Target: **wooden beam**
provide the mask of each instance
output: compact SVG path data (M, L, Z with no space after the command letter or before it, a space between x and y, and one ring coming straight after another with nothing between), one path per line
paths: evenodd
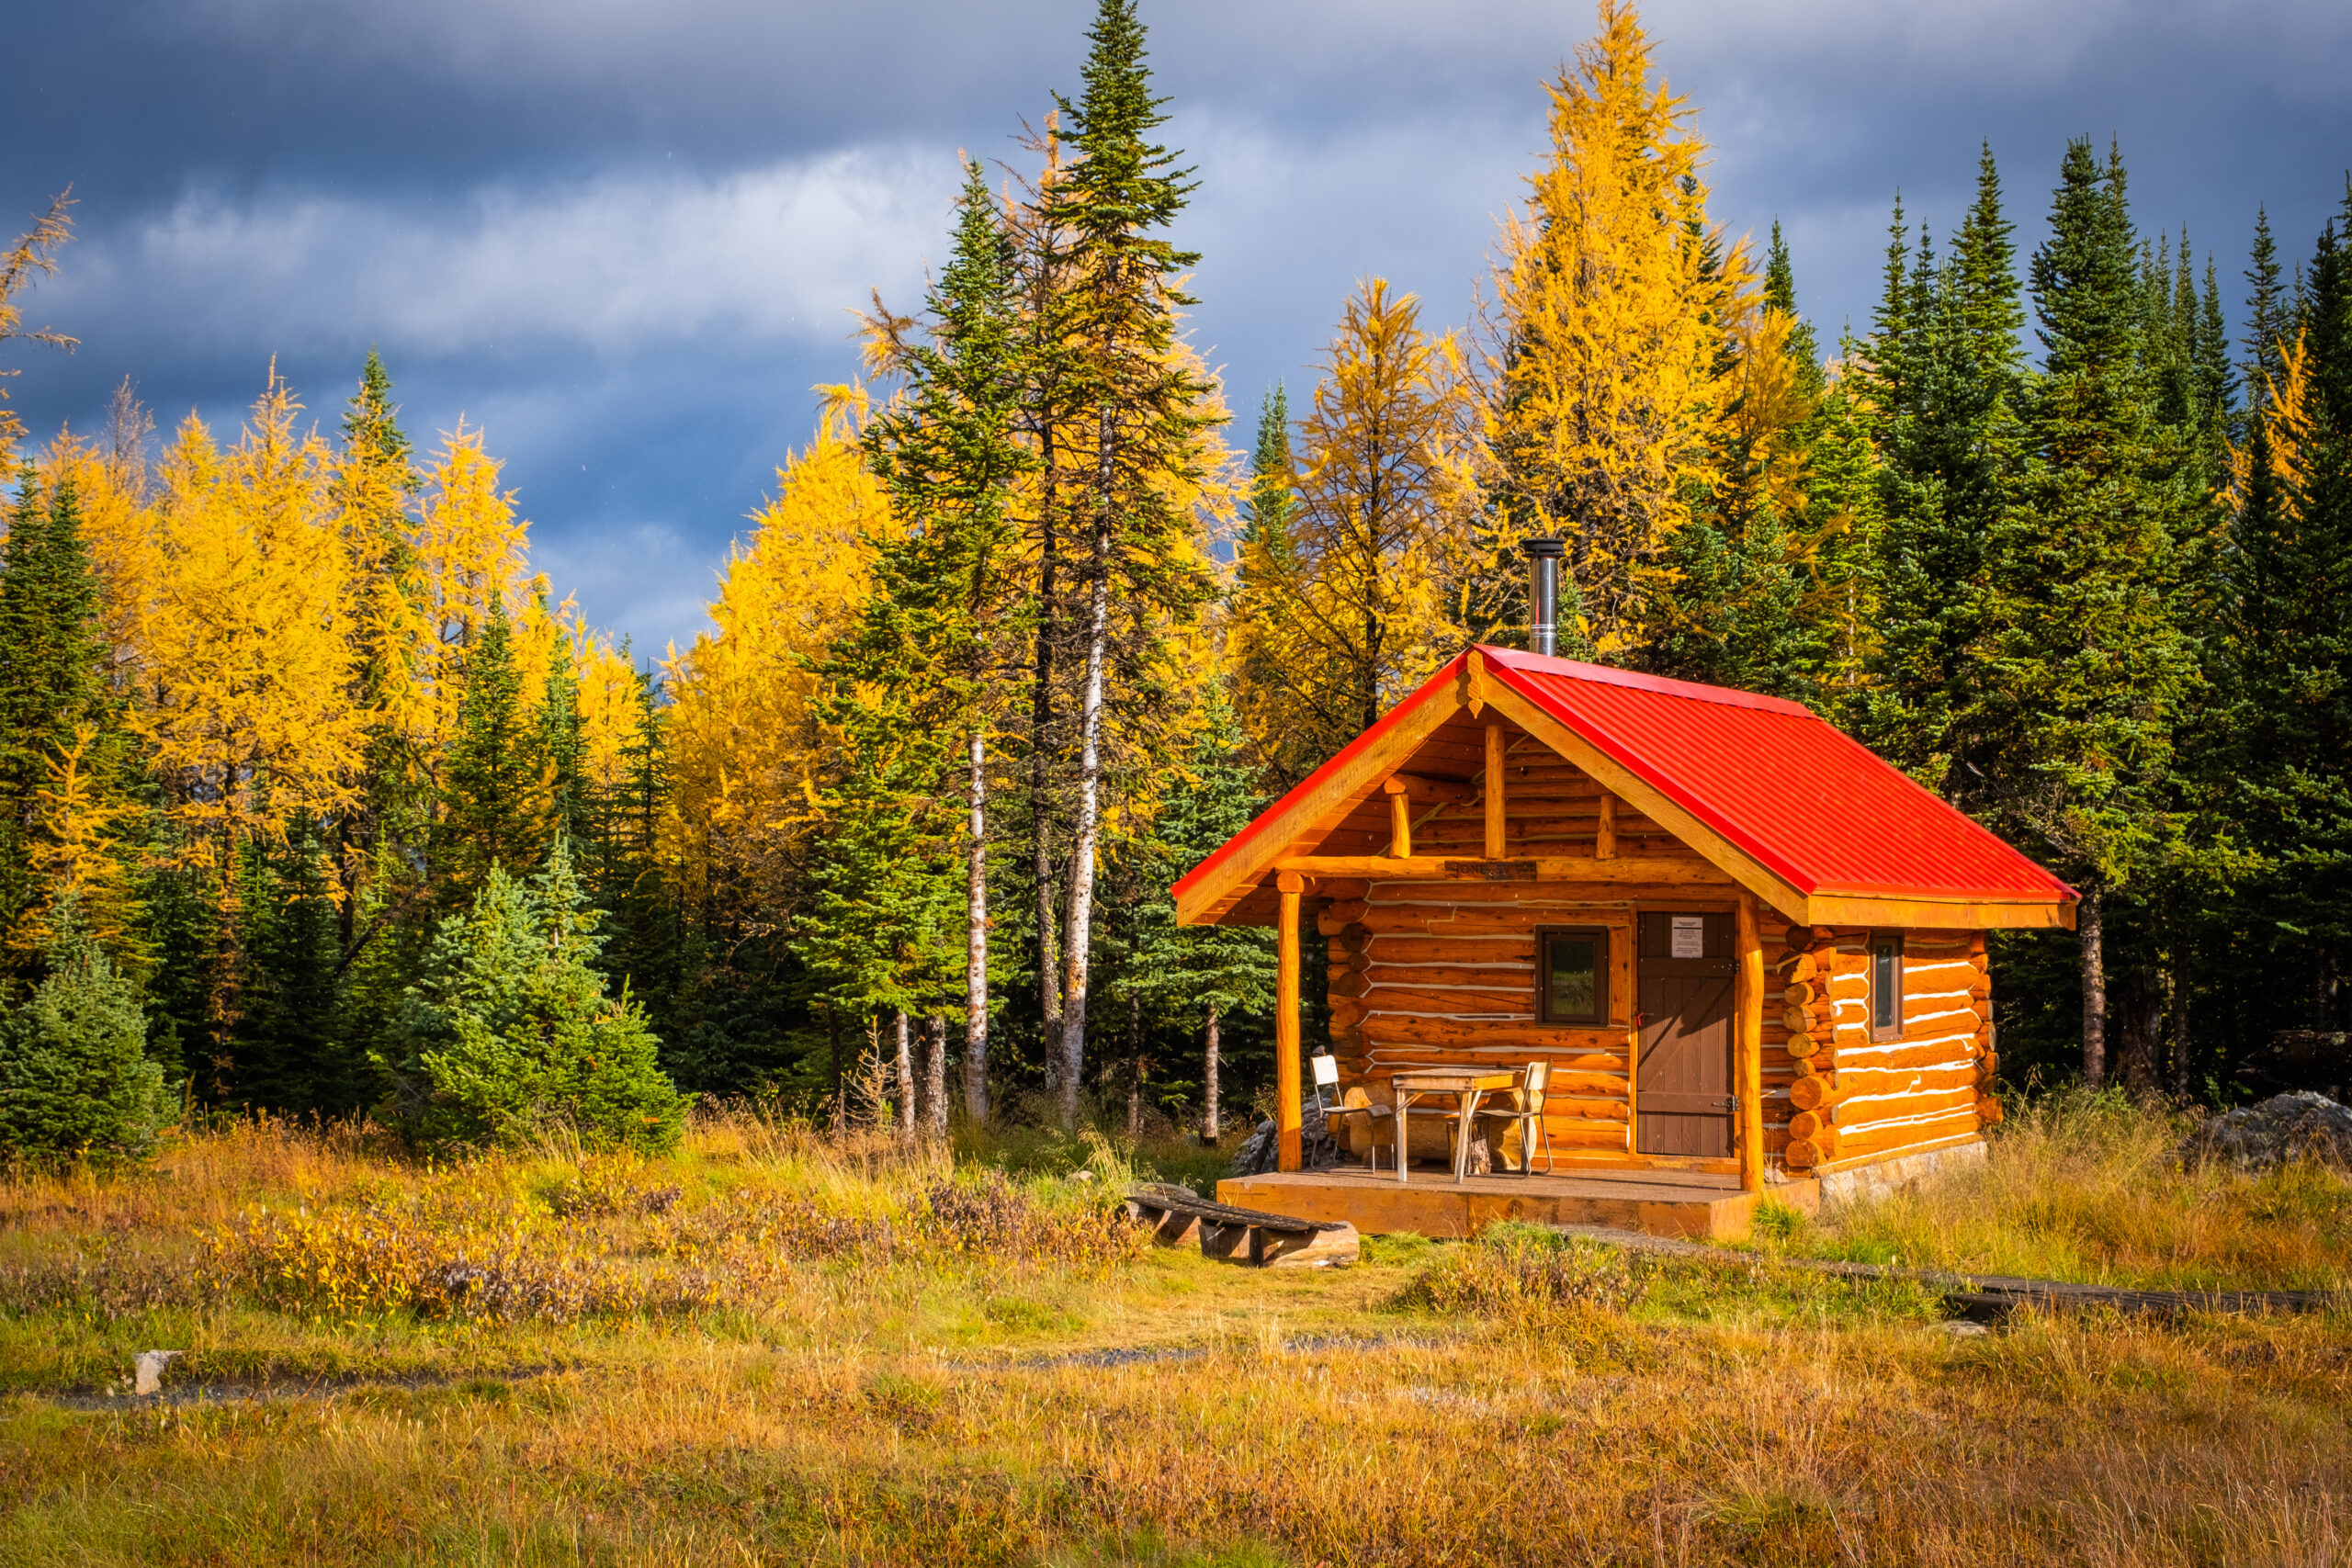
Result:
M2074 902L2035 902L1970 899L1940 900L1818 893L1809 899L1807 924L1839 927L1859 926L1916 930L2075 929L2076 907Z
M1383 789L1392 796L1401 796L1418 804L1465 804L1476 796L1477 787L1464 782L1399 773L1384 781Z
M1277 871L1317 876L1442 882L1556 882L1706 886L1731 892L1736 885L1722 872L1704 861L1658 857L1617 859L1604 863L1582 856L1508 860L1451 859L1439 857L1338 856L1287 856L1276 863Z
M1411 858L1411 820L1410 805L1407 795L1401 791L1393 791L1388 795L1392 839L1390 859L1403 860Z
M1736 975L1735 1032L1735 1068L1738 1111L1737 1148L1743 1189L1759 1192L1763 1185L1763 1134L1761 1064L1765 976L1755 896L1744 889L1739 897L1736 926Z
M1617 796L1604 789L1600 798L1595 853L1597 860L1610 860L1615 857L1617 851L1616 828L1616 811Z
M1274 1032L1279 1170L1295 1171L1301 1168L1301 1127L1300 911L1306 879L1296 873L1285 872L1278 874L1279 908Z
M1285 798L1278 812L1254 824L1247 843L1206 878L1186 888L1178 901L1177 921L1183 926L1213 922L1258 888L1272 864L1304 841L1317 840L1332 829L1462 708L1465 682L1458 679L1440 686L1424 700L1391 716L1395 723L1363 750L1336 766L1310 789Z
M1487 696L1489 682L1483 653L1474 648L1467 655L1462 687L1462 703L1475 718L1481 716Z
M1484 765L1482 786L1484 815L1484 852L1488 860L1500 860L1506 855L1506 782L1505 772L1506 739L1499 724L1484 727Z

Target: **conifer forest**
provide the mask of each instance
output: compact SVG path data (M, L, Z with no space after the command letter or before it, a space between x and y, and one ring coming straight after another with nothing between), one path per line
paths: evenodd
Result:
M374 1122L428 1152L568 1125L592 1145L671 1145L697 1098L944 1135L955 1121L1218 1133L1262 1115L1272 1087L1272 933L1177 923L1169 886L1471 642L1521 645L1529 618L1520 540L1564 538L1562 654L1800 700L2078 889L2079 931L1997 933L2004 1087L2102 1086L2217 1107L2268 1094L2346 1052L2352 953L2352 198L2316 230L2191 235L2132 199L2128 147L2085 138L2043 167L1979 150L1973 204L1944 232L1892 206L1875 310L1842 328L1808 311L1805 257L1769 225L1712 207L1701 107L1672 95L1634 6L1615 0L1548 85L1549 140L1457 297L1422 299L1371 276L1338 299L1314 374L1269 388L1226 385L1186 329L1198 257L1176 240L1196 186L1134 0L1102 0L1070 96L1006 110L1021 152L969 164L925 294L865 307L860 378L835 388L718 572L704 634L659 651L593 625L534 568L525 507L480 429L424 433L403 423L397 365L370 354L344 386L292 387L265 360L241 429L145 408L127 386L104 429L35 430L0 403L8 488L0 585L0 1140L17 1159L140 1158L166 1127L255 1113ZM64 194L0 261L0 348L20 389L74 344L39 308L42 285L77 264ZM1308 953L1306 1038L1320 1035L1322 960Z

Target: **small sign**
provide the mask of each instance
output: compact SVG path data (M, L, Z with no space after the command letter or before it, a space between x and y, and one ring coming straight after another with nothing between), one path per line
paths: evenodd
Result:
M1678 959L1699 959L1705 957L1704 918L1700 916L1676 916L1671 918L1671 957Z

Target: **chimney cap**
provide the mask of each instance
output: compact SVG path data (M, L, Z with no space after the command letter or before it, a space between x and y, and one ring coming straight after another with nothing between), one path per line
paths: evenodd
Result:
M1566 541L1555 535L1524 538L1521 542L1521 547L1531 559L1550 558L1562 558L1566 553Z

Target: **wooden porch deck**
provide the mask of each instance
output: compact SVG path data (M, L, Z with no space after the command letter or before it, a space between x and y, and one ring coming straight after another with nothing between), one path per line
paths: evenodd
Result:
M1366 1235L1411 1231L1433 1237L1464 1238L1499 1220L1601 1226L1661 1235L1729 1241L1747 1237L1753 1210L1764 1197L1810 1213L1818 1203L1818 1183L1809 1179L1773 1184L1756 1195L1742 1190L1736 1176L1671 1169L1586 1169L1555 1174L1473 1176L1458 1185L1443 1169L1415 1170L1409 1182L1399 1183L1390 1170L1374 1175L1360 1166L1230 1179L1218 1182L1217 1201L1316 1220L1344 1220Z

